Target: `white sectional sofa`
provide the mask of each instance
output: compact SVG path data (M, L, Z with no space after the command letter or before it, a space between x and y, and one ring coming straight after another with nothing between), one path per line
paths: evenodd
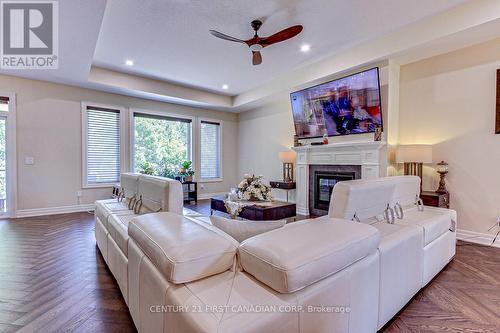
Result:
M128 225L133 218L149 213L163 211L168 211L178 214L182 214L183 208L183 202L182 185L177 181L166 178L124 172L121 176L120 186L121 184L120 199L100 200L96 202L95 216L96 222L95 233L97 244L103 257L118 283L125 300L128 304Z
M172 183L167 201L176 202L174 206L162 204L161 213L147 213L159 207L149 205L142 214L132 215L125 202L101 201L96 206L96 238L101 251L122 289L136 327L142 332L375 332L382 327L451 260L455 252L455 233L456 215L454 211L421 206L418 197L420 190L420 178L404 176L383 178L371 181L360 180L338 183L334 189L328 216L288 224L284 227L255 236L240 243L195 214L182 217L182 193ZM140 193L141 176L137 178L138 186L135 192L132 187L134 175L123 175L125 199L130 203L135 193Z

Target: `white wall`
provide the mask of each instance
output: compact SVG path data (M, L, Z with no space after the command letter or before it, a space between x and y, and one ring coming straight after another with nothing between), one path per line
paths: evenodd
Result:
M0 91L16 93L17 105L17 158L18 210L71 206L79 204L76 193L83 190L82 204L87 204L110 195L110 189L82 189L82 179L81 110L81 101L87 101L120 106L219 119L224 120L223 131L223 182L206 183L200 193L224 192L237 181L236 159L237 151L237 115L225 112L198 109L102 92L63 85L6 76L0 76ZM34 156L35 165L24 165L24 156Z
M496 88L496 71L500 66L500 39L407 65L401 68L400 103L400 123L399 140L401 144L433 144L433 162L444 160L450 164L447 185L451 195L451 207L458 211L459 229L485 233L495 222L500 212L500 135L494 135ZM432 165L424 169L424 189L434 190L437 186L438 176Z
M265 181L282 180L282 165L278 158L278 153L284 151L288 151L293 144L294 129L290 103L287 95L277 101L256 109L239 114L238 131L239 154L238 157L238 174L240 178L247 173L261 175L265 176ZM278 199L283 199L286 195L283 191L277 190L273 190L273 195ZM293 200L293 195L289 198Z

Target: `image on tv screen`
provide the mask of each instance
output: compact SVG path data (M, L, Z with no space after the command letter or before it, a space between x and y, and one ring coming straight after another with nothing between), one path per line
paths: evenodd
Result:
M369 70L292 93L291 97L292 109L296 134L300 138L306 138L321 137L325 134L332 136L375 132L376 127L382 127L382 118L378 67Z

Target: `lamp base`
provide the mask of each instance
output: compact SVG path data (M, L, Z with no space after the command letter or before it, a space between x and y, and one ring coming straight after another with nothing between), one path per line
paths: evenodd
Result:
M405 162L404 165L404 175L411 175L418 176L420 179L420 192L422 192L422 185L423 163L419 162Z
M435 192L439 194L447 194L448 192L446 188L445 181L445 176L447 172L438 172L440 175L440 180L438 189Z
M286 182L293 182L293 163L285 162L283 164L283 181Z

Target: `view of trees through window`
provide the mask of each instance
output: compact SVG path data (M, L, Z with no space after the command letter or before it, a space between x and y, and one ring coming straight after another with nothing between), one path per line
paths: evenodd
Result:
M134 165L135 171L168 177L173 177L182 162L190 159L190 135L191 125L190 121L182 120L151 115L136 114L134 117L135 137L134 148Z

